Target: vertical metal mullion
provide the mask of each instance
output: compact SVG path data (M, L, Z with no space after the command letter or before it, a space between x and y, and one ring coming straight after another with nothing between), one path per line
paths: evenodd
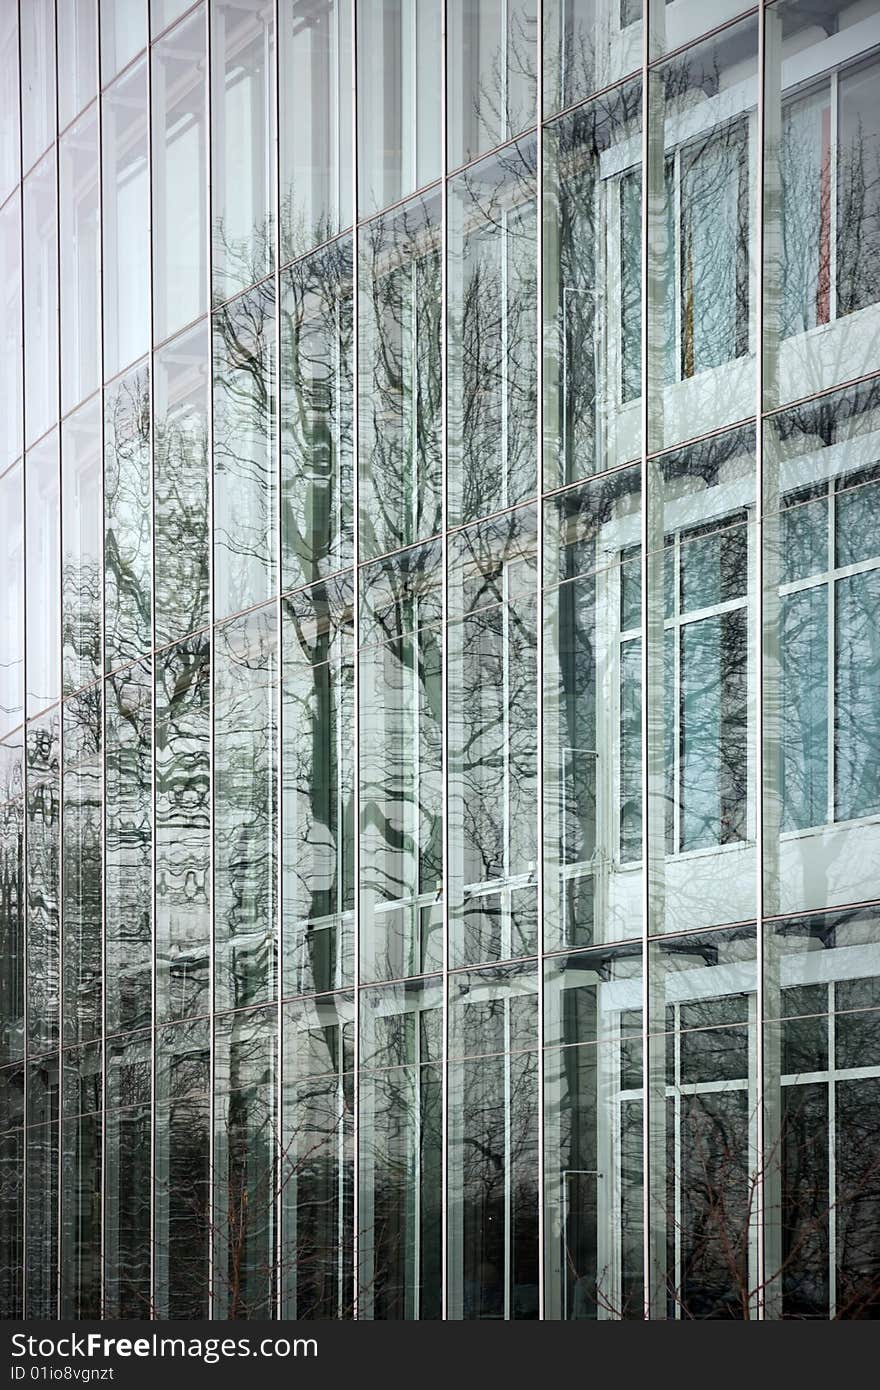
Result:
M274 474L276 490L275 539L276 641L277 645L276 670L277 765L275 790L276 804L276 903L277 925L276 989L277 993L275 1107L275 1161L277 1165L275 1204L276 1241L275 1248L275 1290L274 1313L277 1320L283 1317L284 1256L284 1172L283 1005L284 934L283 913L283 738L284 734L283 681L283 609L280 595L284 588L282 574L282 509L281 488L282 466L281 390L282 380L282 318L281 285L282 235L281 225L280 54L281 41L280 0L274 0L272 21L274 25L274 59L271 75L270 109L274 111L274 212L275 222L273 235L275 303L275 367Z
M208 1194L208 1319L215 1317L215 1094L216 1072L215 1025L216 991L215 927L215 783L215 619L214 508L214 405L212 219L213 212L212 67L212 5L209 1L205 7L205 151L207 176L206 209L207 342L208 402L207 440L208 444L208 582L209 614L209 797L210 819L209 846L209 959L208 963L209 999Z
M833 824L836 816L836 745L835 732L837 705L836 670L837 581L836 568L836 500L837 494L836 481L833 477L828 484L828 520L827 559L828 573L826 615L826 646L828 715L826 733L827 784L826 789L826 817L829 824Z
M447 0L441 0L441 316L440 339L441 363L441 566L442 589L441 602L441 843L442 847L441 946L442 992L441 1021L442 1040L441 1049L441 1320L448 1320L448 1062L449 1040L448 1000L449 990L449 738L448 699L449 601L448 528L448 140L447 124L448 10Z
M837 1070L836 1051L836 1010L837 1006L836 981L829 983L828 998L827 1044L828 1048L827 1125L828 1185L828 1238L829 1320L837 1319L837 1225L836 1096Z
M18 0L17 17L19 131L18 150L19 226L20 348L22 571L22 839L21 908L23 927L21 940L23 993L22 1007L23 1051L22 1206L21 1218L22 1256L21 1311L26 1316L28 1224L28 1109L30 1094L28 1055L29 1006L28 931L28 768L27 747L28 725L28 679L29 671L27 629L28 605L27 566L28 554L27 531L27 453L25 445L27 436L25 374L24 207L23 146L21 11L22 0Z
M543 1320L545 1312L545 1173L544 1047L545 1039L544 990L544 615L543 593L544 573L544 519L543 496L545 484L543 461L544 412L543 333L544 295L544 215L543 42L544 2L540 0L537 7L536 62L536 345L536 478L537 482L535 627L536 633L536 842L535 875L537 906L538 995L537 1010L536 1108L538 1135L537 1158L537 1223L538 1319Z
M352 166L352 376L353 592L353 793L353 868L354 890L353 913L353 982L354 1016L352 1064L353 1068L352 1165L352 1319L358 1320L360 1279L359 1200L360 1091L359 1076L360 1044L360 1010L359 1006L361 905L360 899L360 679L359 485L360 471L359 444L359 369L358 178L359 164L357 111L358 107L357 52L358 17L356 0L342 0L351 4ZM344 1076L341 1076L340 1105L344 1107Z
M150 737L151 877L150 900L151 922L151 1087L150 1110L150 1318L157 1318L156 1261L157 1179L156 1168L156 1140L158 1079L157 944L157 880L158 858L157 848L156 669L156 562L155 443L156 383L154 343L155 325L153 275L154 249L153 142L153 48L148 33L146 51L147 83L146 137L147 141L147 188L150 232L148 246L148 358L150 513L150 606L151 648L149 664L150 698ZM118 224L114 229L114 236L118 238Z
M56 1292L57 1317L61 1318L62 1255L63 1251L63 1117L64 969L64 771L65 719L63 665L63 504L64 496L61 415L61 276L60 197L60 144L58 136L59 102L59 76L57 12L58 0L53 5L55 67L55 114L53 138L55 173L56 301L56 353L55 368L59 506L59 532L56 538L59 576L57 649L59 665L59 779L58 910L57 914L58 930L58 1104L57 1279Z
M104 562L105 474L104 345L103 296L103 226L104 222L102 165L103 143L103 105L102 101L100 4L98 5L95 21L97 92L96 105L98 161L97 166L98 230L98 293L99 431L99 483L101 520L99 542L99 633L100 729L101 918L101 1104L100 1126L101 1144L100 1169L100 1273L99 1316L105 1316L106 1286L106 1126L107 1100L106 1042L107 1030L106 912L106 764L105 597Z
M835 68L830 77L829 189L830 206L829 269L829 322L834 323L837 318L838 268L837 263L838 223L838 197L839 159L838 143L839 123L839 72Z
M650 23L652 0L643 4L641 69L642 93L640 261L641 335L640 353L641 399L641 512L640 516L641 640L640 680L641 684L640 730L641 740L642 833L641 894L642 940L642 1173L643 1319L650 1319L653 1276L650 1233L651 1211L651 1168L649 1026L651 1008L648 935L650 919L649 874L650 867L648 745L649 608L648 599L649 509L648 486L649 418L648 384L649 370L649 321L650 299L648 285L650 224L649 219L649 129L650 109L648 64L650 56Z
M760 0L758 12L756 178L755 227L756 321L755 425L756 473L756 550L754 646L757 677L755 684L755 774L756 932L756 1131L754 1184L757 1276L753 1310L759 1321L765 1318L767 1298L766 1279L765 1185L767 1152L764 1015L766 1011L764 918L765 910L764 839L764 527L764 448L762 415L764 400L764 288L765 76L765 0Z

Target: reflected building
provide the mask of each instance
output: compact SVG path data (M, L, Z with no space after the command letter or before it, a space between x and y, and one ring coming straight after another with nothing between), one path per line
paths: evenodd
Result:
M6 1318L573 1319L880 1318L880 4L864 0L198 0L12 0L0 8L0 398L0 1312Z

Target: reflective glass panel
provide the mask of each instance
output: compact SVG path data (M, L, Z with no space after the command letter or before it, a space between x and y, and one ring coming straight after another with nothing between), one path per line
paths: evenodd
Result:
M60 717L56 710L29 724L26 735L27 797L26 803L27 825L26 871L28 886L26 929L28 986L27 1051L33 1056L58 1045L59 1032L60 972L59 941L60 851Z
M537 696L536 644L537 632L535 554L536 517L533 509L521 509L455 535L449 554L448 708L449 768L448 801L450 862L448 866L451 964L459 965L532 954L537 951L536 824L537 768L536 700Z
M353 441L352 437L353 345L352 241L347 237L295 265L282 278L281 327L281 447L282 585L285 589L312 582L352 562Z
M277 1223L277 1192L276 1047L277 1013L276 1009L248 1011L217 1019L215 1024L214 1083L213 1304L217 1316L229 1319L270 1318L274 1312Z
M361 995L361 1070L359 1074L361 1147L359 1168L361 1223L359 1316L378 1319L430 1319L440 1317L441 1263L441 1076L440 1072L442 985L439 977L429 980L365 991Z
M205 1319L208 1307L211 1207L209 1155L209 1139L211 1120L209 1022L204 1019L158 1030L156 1037L156 1082L154 1152L155 1183L153 1245L154 1308L164 1319Z
M544 136L544 463L546 487L555 487L638 456L641 445L641 82L635 82L612 91L547 127Z
M23 715L24 631L24 541L22 467L19 463L0 477L0 514L4 519L4 533L0 545L0 736L21 723Z
M3 120L0 124L0 200L4 199L20 176L20 83L18 9L17 5L6 6L0 20L0 89L3 93Z
M24 841L25 808L24 795L24 729L20 730L0 744L0 950L5 966L0 982L0 1006L2 1013L0 1024L0 1061L5 1064L22 1056L24 1048L24 968L25 964ZM8 1107L0 1127L11 1126L14 1120Z
M61 638L60 629L60 486L57 430L29 452L25 460L27 629L26 633L27 655L26 684L28 716L34 714L59 699Z
M282 1316L286 1319L347 1319L352 1317L353 1277L353 1104L354 1100L353 1053L354 1003L350 995L320 995L282 1008L283 1047L281 1155L280 1163Z
M63 1317L79 1320L99 1317L101 1310L102 1233L101 1229L102 1117L101 1113L102 1083L100 1045L91 1045L62 1052L61 1177L61 1232L60 1310Z
M648 368L652 405L649 420L649 448L658 448L749 416L755 407L755 183L757 164L755 132L757 21L751 18L721 30L715 37L685 50L651 73L648 92L649 136L647 183L649 189Z
M641 21L634 22L629 12L633 7L631 3L611 3L607 0L544 0L543 11L543 107L545 118L604 88L641 65Z
M150 457L150 383L148 366L144 363L104 391L104 621L105 669L114 669L144 652L151 646L152 484Z
M56 421L58 414L58 266L56 162L54 148L32 172L24 183L23 202L24 228L24 303L26 324L24 374L27 407L25 417L26 439L28 443L38 438Z
M63 693L67 694L97 680L101 673L101 604L102 586L101 563L102 538L101 497L101 402L97 395L63 422L61 434L62 456L62 667Z
M161 653L156 662L155 680L156 1008L160 1019L180 1019L207 1012L209 1000L211 812L210 743L210 655L208 638L199 635Z
M53 1056L31 1064L28 1069L28 1094L25 1167L25 1314L29 1319L54 1320L58 1314L58 1276L59 1084L59 1058L57 1050Z
M362 569L359 732L361 837L360 880L361 979L397 978L436 969L442 961L441 689L441 553L434 543Z
M436 533L441 528L441 305L440 198L436 195L416 200L362 228L359 240L359 273L361 278L359 366L360 542L362 558L389 552Z
M104 330L104 374L106 380L148 351L150 334L150 195L148 153L148 77L146 59L127 71L102 97L102 274Z
M277 537L275 314L274 284L267 281L213 314L213 436L214 615L220 618L268 599L277 588Z
M58 124L61 131L96 97L98 85L97 5L94 0L61 0L57 5L58 51L61 59L58 70Z
M152 676L148 662L139 662L105 681L105 918L104 923L106 959L105 1015L108 1034L150 1024L152 1007L152 789L151 750Z
M352 0L279 0L280 72L286 75L279 88L281 220L282 261L289 261L324 242L352 223Z
M351 982L353 974L354 841L353 804L355 768L351 731L354 719L353 686L353 593L350 575L282 600L282 814L283 994L292 995L335 988Z
M505 151L466 170L450 183L448 215L448 373L449 525L468 521L521 501L535 491L536 379L536 146L534 140L513 145Z
M534 124L537 117L537 8L535 0L451 0L447 7L447 86L448 166L456 168Z
M147 0L99 0L100 6L101 74L103 84L108 83L147 43Z
M97 106L93 108L72 126L59 143L59 175L60 183L59 230L61 253L61 399L63 414L86 398L100 383L100 292L99 159Z
M22 320L21 245L21 195L17 191L0 210L0 303L2 307L2 327L0 331L0 401L2 405L2 418L0 422L0 468L4 468L22 453Z
M641 932L641 875L639 857L641 786L640 731L641 699L640 588L640 470L636 467L561 493L544 504L544 822L545 850L544 939L547 950L617 939Z
M214 0L211 11L212 87L211 125L212 151L213 289L215 300L227 298L271 272L273 263L275 182L274 73L274 4L269 0L255 6L250 0Z
M765 424L764 445L764 825L764 877L767 908L773 912L820 908L876 896L875 845L880 809L877 696L880 668L878 625L880 597L880 547L876 522L880 483L880 386L876 380L773 415Z
M32 0L19 6L21 70L22 142L23 168L26 172L54 139L56 131L56 78L55 5L53 0Z
M538 1314L538 1191L537 1187L538 1131L537 983L533 966L464 972L450 978L450 1054L448 1086L448 1316L457 1319L535 1319Z
M214 636L214 913L214 1002L216 1009L238 1007L271 999L276 993L277 766L278 750L276 703L278 610L272 604L216 629Z
M64 702L62 720L63 741L62 814L61 950L63 966L62 997L62 1042L66 1044L90 1042L102 1033L102 744L101 686L96 685Z
M166 346L154 359L154 493L155 511L154 574L155 596L155 638L157 646L205 626L208 614L209 532L208 528L209 480L208 436L210 404L208 325L202 325Z
M414 189L432 182L440 173L441 146L440 131L441 86L439 54L442 40L441 0L422 0L416 5L403 0L356 0L357 21L358 105L358 215L362 218L401 199Z
M151 1215L151 1047L149 1034L138 1034L107 1041L107 1109L105 1119L104 1218L104 1316L145 1318L150 1311Z
M207 233L206 20L203 6L155 45L151 65L152 156L152 217L154 341L160 342L204 313L208 305L207 266ZM158 23L153 6L153 28L155 33Z

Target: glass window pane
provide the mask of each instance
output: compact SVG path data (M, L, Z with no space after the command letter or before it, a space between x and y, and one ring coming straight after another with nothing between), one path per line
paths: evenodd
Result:
M456 535L449 557L448 695L450 862L448 866L451 964L460 965L532 954L537 950L536 847L537 748L536 711L536 635L535 512L524 508Z
M4 468L22 453L22 328L21 237L21 195L17 191L0 210L0 303L2 307L2 329L0 333L0 411L0 468Z
M160 1317L177 1320L197 1320L207 1317L209 1284L209 1240L211 1209L209 1155L211 1118L209 1020L203 1019L160 1029L156 1036L156 1091L154 1145L155 1188L153 1241L154 1307Z
M648 479L649 534L664 540L653 544L648 561L648 695L650 702L649 768L665 776L649 776L648 833L652 856L665 862L665 889L652 897L658 915L651 930L673 930L750 919L755 903L754 785L755 771L754 693L755 667L752 609L756 570L754 427L744 427L663 456L652 465Z
M293 266L282 279L281 330L281 386L282 588L287 589L312 582L351 563L353 551L352 478L353 300L351 239L346 238Z
M539 1069L536 1050L537 984L533 966L496 969L453 976L450 999L450 1053L475 1053L449 1063L449 1116L448 1226L449 1316L456 1319L535 1319L538 1314L537 1181L537 1092Z
M101 1309L102 1260L101 1205L102 1117L100 1113L102 1089L100 1045L91 1045L62 1052L61 1181L61 1243L60 1306L62 1316L77 1320L100 1317Z
M218 619L268 599L277 590L277 526L275 362L275 294L272 282L267 282L220 309L213 315L213 343L214 591L214 614Z
M98 685L64 702L62 722L63 743L62 816L62 1009L64 1045L91 1041L102 1032L102 777L101 691Z
M280 72L287 75L279 87L281 219L281 259L288 262L327 240L352 223L352 77L351 30L353 7L350 0L279 0Z
M0 1189L0 1307L4 1319L20 1319L23 1315L23 1254L25 1145L25 1131L19 1127L0 1136L0 1171L2 1178Z
M447 84L448 158L450 167L462 166L479 154L501 144L537 121L537 17L535 0L454 0L447 6Z
M169 26L185 12L191 6L192 0L150 0L151 34L154 38Z
M57 4L58 50L61 60L58 70L58 126L62 130L96 97L98 84L97 59L97 8L95 0L62 0Z
M53 149L25 181L23 197L24 219L24 263L25 347L26 443L38 438L58 419L58 323L57 202L55 153Z
M151 643L152 518L150 447L150 390L149 369L146 363L104 390L104 633L106 669L114 669L148 650Z
M104 86L113 79L147 43L147 0L100 0L101 75Z
M878 481L876 427L880 385L874 377L859 386L829 394L769 417L764 428L763 614L764 636L764 891L768 912L800 911L871 899L876 895L877 816L880 811L880 771L876 709L880 662L876 631L880 599L880 551L876 520Z
M110 1041L107 1046L107 1109L105 1124L104 1215L104 1311L106 1316L147 1318L150 1306L151 1222L151 1053L149 1033Z
M65 134L59 145L60 179L59 230L61 252L61 379L62 413L66 412L97 388L100 377L100 309L99 276L100 256L98 110L94 108Z
M367 1216L360 1242L360 1317L380 1319L438 1319L441 1311L441 1076L438 1061L442 991L439 979L363 992L361 996L361 1059L388 1064L380 1070L362 1069L359 1074L361 1148L359 1170L361 1208Z
M648 444L652 449L694 436L696 426L706 432L752 414L756 387L754 359L754 187L757 164L754 130L758 22L752 17L681 53L652 72L648 97L652 112L648 180L655 193L651 200L648 342L649 375L656 384Z
M0 478L0 514L4 519L4 531L0 547L0 737L19 725L23 719L24 627L24 549L22 467L19 463Z
M350 983L353 975L354 839L353 808L354 781L353 742L353 597L351 575L282 600L282 815L283 993L287 996L326 990Z
M150 332L150 195L148 165L148 96L147 65L145 60L127 72L102 98L103 247L104 379L108 379L148 351Z
M880 253L880 191L877 186L880 151L880 99L878 95L879 64L875 61L842 75L839 81L838 139L839 180L838 191L838 312L845 315L880 301L880 277L876 268ZM880 17L875 16L873 41L880 39Z
M26 572L27 619L26 634L27 666L26 670L27 714L32 715L58 700L61 692L60 571L60 480L57 430L29 452L25 460Z
M344 1320L352 1316L353 1274L353 1048L354 1002L350 995L322 995L284 1006L281 1017L284 1038L280 1186L281 1195L281 1230L282 1314L284 1319Z
M0 203L4 200L20 176L20 111L18 5L5 6L0 19L0 91L2 95L3 118L0 122Z
M101 672L101 561L102 539L101 494L101 402L96 396L65 421L62 427L62 633L63 693L68 694L99 679Z
M213 297L220 301L271 273L273 264L275 180L274 77L274 4L269 0L255 6L247 0L214 0L211 11L212 81L211 133L212 141Z
M54 139L56 131L56 83L55 6L53 0L32 0L20 6L22 137L23 168L26 172Z
M213 1206L213 1306L218 1317L233 1319L271 1318L274 1313L277 1212L276 1009L244 1012L216 1020L214 1064L214 1146L215 1160Z
M449 336L448 352L449 524L468 521L523 500L535 491L537 274L536 269L536 142L523 142L471 168L450 182L448 218Z
M138 662L105 682L105 949L106 956L105 997L106 1030L110 1034L150 1025L152 1009L152 673L148 662Z
M277 992L276 944L277 732L275 707L278 611L273 604L217 629L214 635L214 702L215 815L214 830L214 999L216 1008L237 1008L273 998Z
M640 474L638 468L621 470L600 481L561 493L545 504L544 539L545 578L544 613L544 819L545 846L544 939L548 949L619 939L641 931L639 856L640 852L641 770L640 745L641 685L638 595L632 612L633 569L638 580L640 545Z
M22 1057L24 1049L24 968L25 964L24 841L24 732L21 728L0 745L0 952L5 965L0 985L0 1007L3 1011L0 1026L0 1060L4 1064ZM12 1110L6 1107L6 1124L13 1124Z
M25 1132L25 1254L27 1274L25 1280L25 1313L28 1318L55 1320L58 1313L58 1205L59 1153L58 1080L59 1060L57 1051L54 1056L31 1064L28 1071L28 1127Z
M359 242L360 283L359 352L360 541L362 558L395 550L438 532L441 526L441 305L440 198L418 199L362 229Z
M204 1013L208 1009L210 932L211 786L209 754L210 736L210 654L207 636L197 636L159 654L155 681L156 1007L160 1019L181 1019Z
M640 386L641 358L641 178L639 170L641 127L641 82L635 82L614 91L546 128L544 154L544 461L546 486L554 487L637 456L641 447ZM608 322L609 315L620 315L616 332Z
M543 106L545 117L571 106L577 101L608 86L619 78L638 69L641 64L641 22L628 23L627 0L620 4L605 3L601 0L543 0L543 37L544 81Z
M360 714L361 844L360 877L361 979L397 978L436 969L442 962L441 703L441 552L436 543L376 564L361 571L362 641L360 656Z
M417 6L402 0L357 0L358 124L359 181L358 210L360 218L400 200L410 192L433 181L440 175L440 91L441 5L438 0L422 0Z
M26 928L28 987L27 1049L32 1055L57 1047L59 1036L60 963L59 946L60 844L60 717L57 709L29 724L26 737L27 775L27 856L26 869L28 889Z
M153 191L152 214L154 341L160 342L204 313L208 306L207 265L206 13L202 7L155 46L151 70L153 135L151 148ZM153 30L158 29L154 7Z
M155 597L155 639L158 646L203 627L208 619L209 525L209 469L210 353L208 327L204 324L166 346L154 359L154 466L155 538L154 573Z

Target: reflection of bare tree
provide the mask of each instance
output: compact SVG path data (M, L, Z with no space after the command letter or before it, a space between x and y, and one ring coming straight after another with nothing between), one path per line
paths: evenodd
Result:
M104 560L105 648L108 664L114 668L148 650L151 644L151 500L149 371L142 366L105 392L104 533Z
M284 369L281 398L283 586L309 583L350 562L352 539L352 272L351 238L344 238L291 267L283 279L281 311L281 350Z

